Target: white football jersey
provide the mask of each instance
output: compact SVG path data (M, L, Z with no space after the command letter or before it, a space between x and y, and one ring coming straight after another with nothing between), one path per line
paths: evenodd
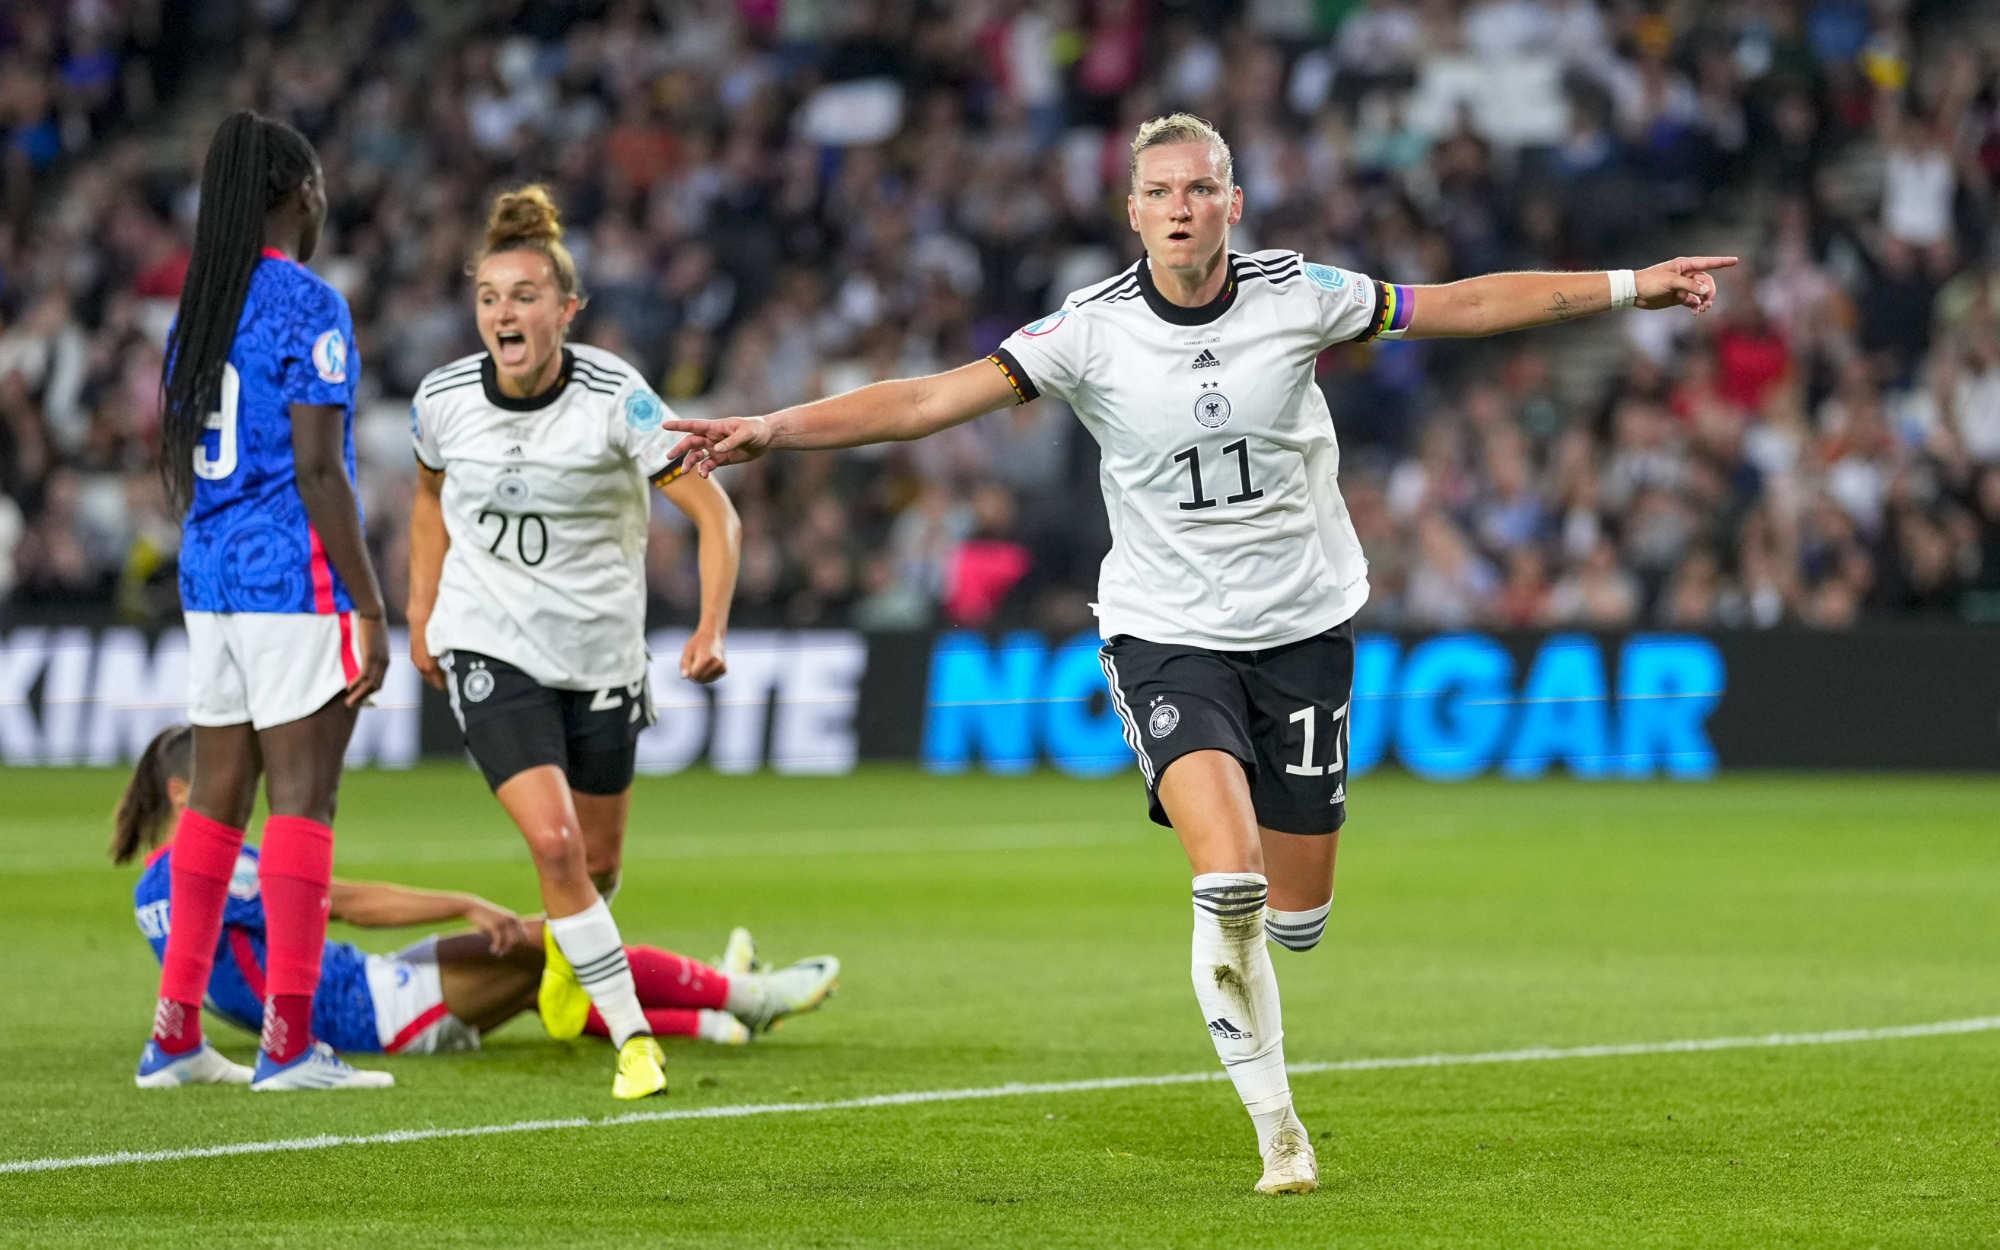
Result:
M1230 277L1217 299L1199 309L1177 306L1160 295L1144 258L1116 277L1072 293L1061 309L1012 334L990 358L1006 373L1023 403L1047 392L1067 402L1101 447L1100 481L1112 537L1094 605L1102 633L1223 650L1250 650L1282 645L1321 633L1352 617L1368 597L1366 563L1337 484L1339 456L1331 415L1315 379L1315 359L1329 344L1402 333L1409 321L1409 290L1309 261L1288 250L1229 255Z
M441 509L450 542L426 639L433 654L460 648L506 660L548 687L593 690L635 683L646 674L644 553L649 521L648 483L670 481L682 467L666 455L678 436L660 428L668 410L634 368L610 352L577 344L566 348L558 384L542 396L516 400L499 392L492 362L484 352L445 365L424 377L412 407L412 433L418 462L444 474Z

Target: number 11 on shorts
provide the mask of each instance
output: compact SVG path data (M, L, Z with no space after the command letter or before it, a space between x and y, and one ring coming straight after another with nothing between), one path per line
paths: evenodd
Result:
M1289 721L1303 725L1303 743L1302 758L1298 764L1286 764L1286 772L1291 775L1304 776L1339 775L1344 767L1345 729L1349 703L1332 712L1331 761L1323 767L1314 763L1316 731L1319 708L1313 704L1303 707L1289 717Z

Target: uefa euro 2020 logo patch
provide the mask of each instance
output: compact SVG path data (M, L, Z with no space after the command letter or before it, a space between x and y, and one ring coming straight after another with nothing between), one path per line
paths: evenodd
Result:
M1303 267L1305 276L1316 285L1329 291L1338 291L1346 284L1346 277L1341 271L1328 265L1312 262L1306 262Z
M1029 337L1036 337L1050 333L1059 327L1069 314L1069 309L1060 309L1022 327L1020 334Z
M657 429L664 419L663 406L653 393L642 386L629 394L625 402L625 418L629 427L635 431L648 432Z
M328 384L339 384L347 381L347 346L343 335L337 328L322 333L313 344L312 358L315 369L320 379Z

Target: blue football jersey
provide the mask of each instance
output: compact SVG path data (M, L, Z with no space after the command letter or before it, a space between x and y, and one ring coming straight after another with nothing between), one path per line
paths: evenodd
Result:
M230 881L223 923L205 999L207 1008L253 1034L261 1031L266 957L265 918L260 895L257 847L246 843L239 852ZM312 1025L315 1035L340 1050L363 1052L380 1051L373 1004L366 977L366 955L353 945L328 940L323 949L320 976L315 995ZM171 844L154 853L134 888L135 919L158 960L163 958L171 923L170 898Z
M189 611L324 614L352 610L350 594L324 553L296 486L289 405L334 405L345 409L344 458L350 480L355 474L353 408L360 363L354 347L350 310L340 293L305 267L268 248L254 271L228 359L218 404L196 444L194 491L185 526L178 574L183 608Z

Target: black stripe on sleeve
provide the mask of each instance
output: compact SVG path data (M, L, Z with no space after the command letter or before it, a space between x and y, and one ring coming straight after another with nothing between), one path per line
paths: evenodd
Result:
M1039 397L1040 392L1012 353L1003 347L995 349L987 358L999 368L1016 395L1018 405L1031 402Z
M673 458L668 464L658 471L648 475L649 482L656 487L664 487L685 473L687 468L685 462L686 456L682 455Z
M1348 340L1348 342L1365 342L1375 337L1382 329L1380 322L1386 299L1386 284L1379 281L1370 280L1372 300L1367 321L1362 331Z

